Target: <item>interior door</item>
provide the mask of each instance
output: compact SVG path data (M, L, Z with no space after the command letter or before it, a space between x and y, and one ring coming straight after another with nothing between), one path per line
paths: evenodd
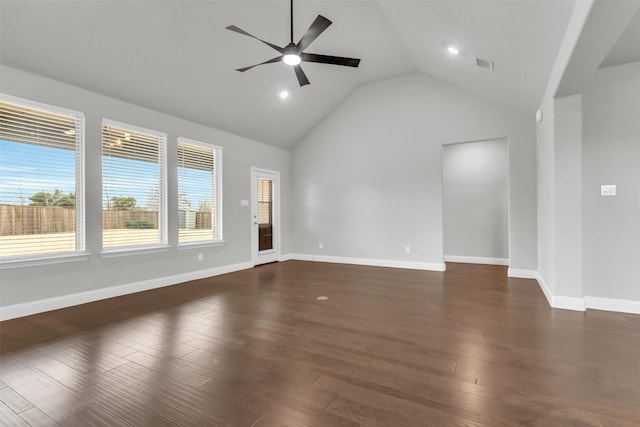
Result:
M255 265L278 261L280 257L280 231L279 186L279 172L270 171L256 168L252 168L252 224L252 260Z

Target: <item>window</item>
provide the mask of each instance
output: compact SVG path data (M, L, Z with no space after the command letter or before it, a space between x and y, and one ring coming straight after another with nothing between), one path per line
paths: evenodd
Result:
M81 113L0 94L0 261L43 257L84 252L85 247L84 234L83 173L84 117Z
M177 146L178 152L178 173L179 243L214 241L222 239L221 179L221 166L222 148L190 140L179 138Z
M258 215L259 237L259 251L263 251L273 249L273 180L265 178L258 178Z
M103 247L104 251L166 245L166 188L165 169L166 135L161 133L115 122L104 120L102 128L102 225Z

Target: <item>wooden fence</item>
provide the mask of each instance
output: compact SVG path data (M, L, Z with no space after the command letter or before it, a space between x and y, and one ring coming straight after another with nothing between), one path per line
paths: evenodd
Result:
M158 212L138 211L103 211L102 216L103 230L114 229L122 229L129 228L126 224L135 221L145 222L151 224L151 226L141 228L149 228L158 229Z
M196 221L195 228L198 229L211 229L212 227L212 216L211 212L196 212Z
M4 236L9 235L40 234L66 232L75 230L75 210L66 208L56 207L23 206L7 205L0 205L0 235Z
M0 205L0 236L70 232L75 231L75 209L49 206L30 206ZM145 211L103 211L102 216L103 229L127 229L127 223L133 221L139 221L151 224L148 228L158 228L158 213ZM196 229L210 229L212 224L211 212L196 212Z

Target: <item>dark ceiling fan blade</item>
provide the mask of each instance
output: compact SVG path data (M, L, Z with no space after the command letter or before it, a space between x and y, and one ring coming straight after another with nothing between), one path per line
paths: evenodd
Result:
M333 23L326 18L320 15L317 16L317 17L300 40L296 46L298 51L301 52L307 47L323 32Z
M298 80L301 87L310 84L310 83L305 74L300 66L300 65L293 66Z
M269 46L275 50L281 53L283 53L284 49L280 47L269 42L263 40L254 36L243 30L234 25L231 25L224 28L245 35L260 41L265 44Z
M250 66L239 68L235 71L244 72L248 70L257 66L266 64L278 62L282 60L283 56L281 55L261 63Z
M322 55L310 53L301 53L301 61L330 64L353 67L358 67L361 59L334 56Z

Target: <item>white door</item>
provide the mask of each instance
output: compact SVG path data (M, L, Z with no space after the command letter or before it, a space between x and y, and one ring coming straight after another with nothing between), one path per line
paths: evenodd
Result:
M257 168L251 168L252 186L251 222L252 230L252 260L255 265L278 261L280 257L280 230L279 183L279 172L270 171Z

